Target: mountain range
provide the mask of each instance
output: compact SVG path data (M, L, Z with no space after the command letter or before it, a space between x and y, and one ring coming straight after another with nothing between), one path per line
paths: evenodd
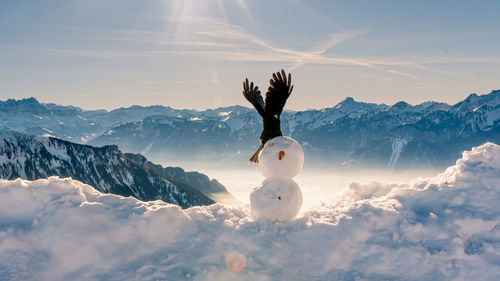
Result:
M51 137L34 136L16 132L11 131L7 132L0 132L0 178L10 180L20 178L28 180L33 180L45 178L52 176L69 177L93 186L101 192L134 197L144 201L159 200L178 205L184 208L202 205L209 205L217 202L234 200L225 187L215 180L211 180L205 175L195 172L185 172L182 168L164 167L151 163L142 155L121 152L116 145L100 147L94 147L87 145L77 144Z
M310 163L327 163L342 167L383 166L391 168L426 167L443 167L451 164L460 156L461 152L488 141L500 143L500 89L484 95L473 94L454 105L429 101L414 106L402 101L392 105L359 102L349 97L333 107L316 110L296 111L284 111L281 116L283 133L296 139L301 143L306 154L306 161ZM142 154L156 162L163 162L172 159L181 159L185 161L205 161L211 163L245 163L259 145L258 137L261 131L261 119L254 109L240 106L225 107L203 111L181 110L160 106L135 106L108 111L104 110L84 110L76 107L40 103L34 98L20 100L9 100L0 102L0 130L16 130L30 134L52 136L75 142L99 146L115 144L123 151Z

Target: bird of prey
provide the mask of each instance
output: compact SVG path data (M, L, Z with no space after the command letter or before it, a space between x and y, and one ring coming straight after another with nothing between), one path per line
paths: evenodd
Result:
M249 83L248 78L243 82L243 94L248 101L254 106L263 119L263 130L260 136L260 141L261 145L254 155L250 158L250 162L258 163L258 157L265 144L268 140L278 136L282 136L280 125L280 116L285 104L293 89L293 85L291 85L291 75L289 73L287 78L285 71L281 69L281 72L274 73L264 100L258 87L254 86L254 82Z

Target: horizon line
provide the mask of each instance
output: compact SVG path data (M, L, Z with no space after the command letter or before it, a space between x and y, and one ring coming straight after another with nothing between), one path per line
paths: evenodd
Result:
M159 107L170 108L174 110L188 110L201 112L210 110L214 110L231 107L235 107L237 106L252 109L252 107L240 104L236 104L203 109L185 108L175 108L169 105L158 104L142 105L138 104L134 104L127 106L122 106L111 109L98 108L94 109L88 109L77 105L71 104L62 104L51 102L47 102L41 101L37 98L33 96L28 97L20 98L19 99L13 98L8 98L4 100L0 100L0 102L7 102L13 100L17 102L25 100L29 100L34 99L40 104L51 104L59 106L70 107L75 107L80 109L84 111L104 111L109 112L120 109L126 109L134 107L144 107L142 108L161 106ZM360 103L391 106L401 102L404 102L412 106L417 106L428 102L432 102L445 104L453 106L463 101L472 95L484 96L491 94L495 92L500 91L500 88L497 89L493 89L487 93L480 94L473 92L466 95L466 97L453 104L431 100L424 101L419 103L415 104L410 103L404 100L401 100L392 104L380 103L369 102L357 100L351 96L346 96L339 102L329 107L317 108L311 108L299 110L293 109L284 109L284 111L288 111L297 112L313 110L319 110L332 108L349 99L351 99L355 102Z

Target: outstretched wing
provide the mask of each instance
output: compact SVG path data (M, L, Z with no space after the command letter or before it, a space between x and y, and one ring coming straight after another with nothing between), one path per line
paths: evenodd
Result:
M265 103L265 110L266 114L279 118L280 114L281 114L287 100L291 93L293 89L293 85L291 85L291 76L289 73L287 79L285 71L281 69L281 72L273 73L273 79L270 80L270 86L266 94Z
M252 81L249 85L248 77L243 83L243 94L248 101L254 106L261 116L264 116L265 112L265 106L263 98L260 91L256 85L254 89L254 84Z

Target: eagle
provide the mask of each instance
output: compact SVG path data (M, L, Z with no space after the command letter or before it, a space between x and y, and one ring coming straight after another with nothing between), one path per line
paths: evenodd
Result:
M264 100L259 89L253 82L249 82L247 77L243 83L243 96L252 104L263 119L263 130L260 136L260 147L250 159L250 162L258 163L258 157L266 142L271 139L282 135L280 124L280 116L287 100L293 89L293 85L291 85L291 74L286 75L285 71L281 69L281 72L273 73L272 78Z

